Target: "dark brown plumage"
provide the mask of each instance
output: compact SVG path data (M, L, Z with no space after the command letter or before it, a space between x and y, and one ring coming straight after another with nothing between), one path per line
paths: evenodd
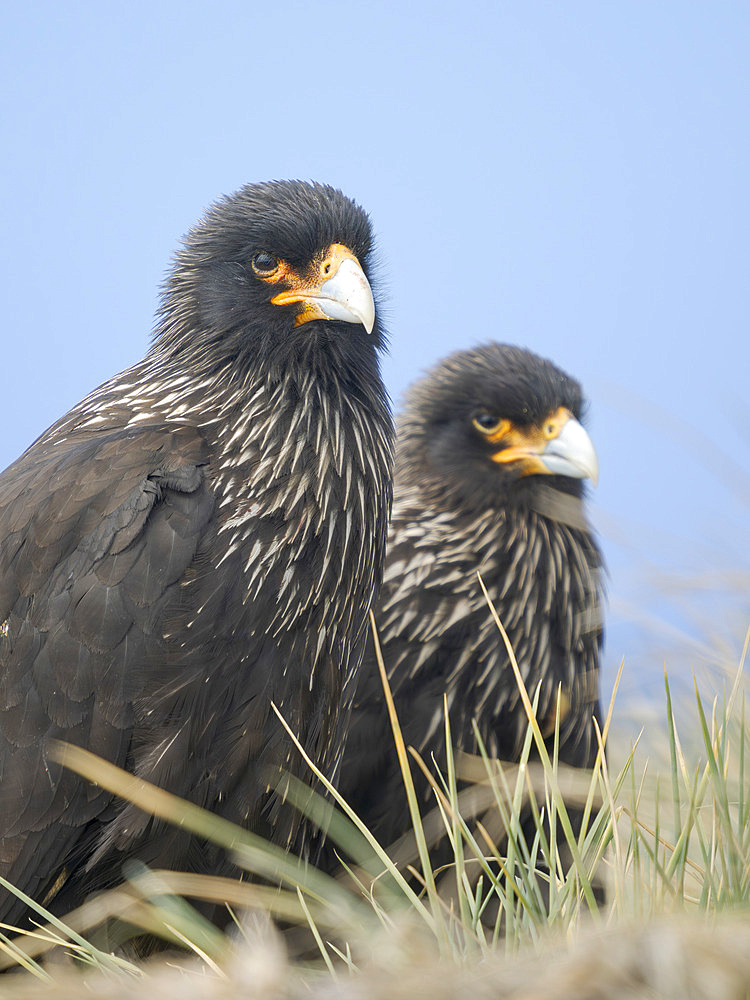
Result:
M351 680L359 665L367 614L380 577L390 499L392 427L376 357L383 340L370 288L371 234L367 215L330 186L275 181L245 188L214 205L186 238L165 287L153 345L143 360L97 389L37 440L0 478L0 874L41 901L55 884L62 889L48 905L65 911L93 889L119 881L123 859L138 858L151 865L214 871L225 864L212 848L93 787L49 760L51 738L77 743L143 777L287 845L296 843L298 821L267 788L283 768L305 774L270 705L275 702L312 756L327 770L335 767L334 725L351 700ZM11 895L0 889L0 920L17 920L25 908Z
M540 684L538 715L549 732L553 725L558 685L562 686L563 712L560 734L560 760L575 766L591 766L597 750L592 719L598 715L598 669L602 637L600 556L583 508L583 478L596 475L596 458L590 440L578 421L584 404L578 384L549 362L521 349L493 343L448 357L411 388L399 424L393 511L383 583L375 614L383 655L406 744L415 747L427 763L445 761L443 695L447 696L454 745L469 753L478 753L471 723L476 720L489 754L508 760L518 759L528 724L505 648L476 578L479 571L511 640L529 694ZM384 845L412 827L371 642L360 677L340 781L340 791ZM422 804L434 804L434 797L422 775L412 768Z

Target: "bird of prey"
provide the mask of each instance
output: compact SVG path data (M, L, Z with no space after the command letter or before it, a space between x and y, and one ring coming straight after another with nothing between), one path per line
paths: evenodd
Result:
M511 642L530 696L540 686L537 714L547 732L554 728L558 688L562 689L559 758L572 766L591 766L597 753L593 718L598 716L598 673L602 631L600 616L600 554L583 510L583 481L597 478L597 459L590 439L580 422L584 402L579 384L550 362L517 347L492 343L447 357L411 388L398 425L393 511L383 583L375 612L382 652L406 745L417 749L425 761L445 762L444 694L447 698L454 745L468 753L478 753L472 723L475 719L490 756L518 760L528 723L503 640L476 577L480 573ZM371 642L361 672L339 783L340 791L384 845L412 827ZM414 779L423 804L435 801L426 780L417 772Z
M393 428L377 360L383 339L370 282L372 230L366 212L336 189L315 183L287 181L250 185L214 204L185 238L164 286L152 347L141 361L96 389L48 430L0 477L0 874L59 913L76 904L91 890L119 880L123 860L213 872L219 862L210 847L98 789L52 762L47 749L54 738L80 745L141 777L289 846L299 839L298 823L269 786L280 769L298 770L297 754L271 709L274 702L313 758L330 771L335 768L334 726L351 701L352 680L361 662L366 620L382 571L391 494ZM0 889L0 920L17 920L24 908L13 895Z

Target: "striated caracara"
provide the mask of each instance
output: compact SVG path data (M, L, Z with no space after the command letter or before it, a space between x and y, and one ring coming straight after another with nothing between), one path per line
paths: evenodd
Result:
M490 756L518 760L528 723L505 646L476 578L479 572L508 634L531 697L540 684L538 715L546 732L553 730L558 687L562 686L559 760L577 767L591 766L597 754L593 718L598 715L598 676L601 641L601 557L584 512L584 479L597 479L597 460L591 440L579 421L584 404L579 384L551 363L524 349L493 343L449 356L412 387L399 423L393 511L383 583L375 614L383 656L406 745L416 747L427 764L445 765L444 693L447 697L454 746L469 753L478 753L471 723L475 719ZM360 676L339 783L341 792L384 846L412 827L371 641ZM434 797L422 775L412 767L422 806L434 804Z
M370 283L371 229L366 212L334 188L299 181L250 185L216 203L186 236L165 285L152 346L142 361L99 387L49 429L0 478L0 874L59 913L73 907L90 891L120 880L123 859L198 871L220 871L225 862L216 849L124 803L52 762L48 750L51 739L67 740L286 846L300 842L299 822L272 789L280 769L306 774L270 706L274 701L311 755L328 771L335 770L334 728L351 701L352 679L360 664L368 612L381 575L391 494L392 424L377 361L383 339ZM0 920L17 921L25 908L14 896L0 889Z

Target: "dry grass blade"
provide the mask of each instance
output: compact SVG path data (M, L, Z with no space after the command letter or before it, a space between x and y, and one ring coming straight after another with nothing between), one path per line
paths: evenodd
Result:
M332 879L262 838L127 772L79 747L63 743L53 743L49 753L54 759L96 784L134 803L143 810L179 826L223 847L232 853L241 866L269 880L286 882L294 888L300 888L314 898L338 912L338 918L344 923L351 918L352 898Z
M48 924L47 935L54 936L55 931L60 937L58 943L66 943L72 946L76 946L94 962L103 968L112 971L120 971L124 968L131 968L129 963L125 962L94 947L76 931L6 880L0 876L0 885L21 899ZM24 948L22 943L17 939L12 944L27 956L31 954ZM0 966L8 969L9 965L3 966L0 962Z
M433 914L440 927L440 911L428 847L425 838L415 790L408 761L408 755L399 722L381 650L374 612L370 610L370 621L376 658L386 701L387 709L394 737L399 764L406 792L412 826L415 836L427 892L431 902ZM441 927L442 936L446 931Z
M272 708L308 766L349 817L358 829L365 837L377 856L383 863L386 869L393 877L416 910L432 930L436 929L432 916L422 903L390 859L386 852L334 786L311 759L304 749L284 718L276 706L272 702Z

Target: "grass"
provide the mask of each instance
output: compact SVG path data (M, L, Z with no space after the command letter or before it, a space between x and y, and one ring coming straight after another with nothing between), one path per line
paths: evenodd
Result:
M530 723L520 761L511 766L488 758L478 734L479 755L449 754L442 775L405 746L378 646L378 658L414 832L393 849L379 843L309 758L318 789L290 779L287 795L315 823L326 825L341 858L341 874L334 879L256 836L127 773L77 747L58 746L57 756L65 765L151 813L225 847L243 870L262 882L233 880L176 872L156 872L132 865L124 886L94 898L62 921L31 900L40 928L25 935L0 927L0 967L14 967L54 985L54 967L40 957L61 950L107 976L144 976L144 966L95 947L96 929L114 917L190 952L208 975L221 980L247 924L238 918L234 935L221 934L193 905L196 900L223 901L233 914L260 909L286 924L289 947L302 940L306 954L288 973L309 983L338 980L386 953L406 962L415 949L460 970L530 949L548 949L551 941L575 941L587 927L619 927L685 912L710 921L750 903L750 733L743 682L750 631L731 689L708 704L696 688L694 707L677 715L665 674L665 699L670 762L660 769L644 757L636 739L618 761L605 754L620 672L599 738L600 752L592 772L575 771L558 763L556 739L549 751L534 717L534 693L526 691L501 622L494 616L509 653ZM434 807L421 814L412 779L414 766L425 772L434 792ZM430 846L438 834L449 839L451 862L433 870ZM700 754L685 753L680 728L700 735ZM596 887L606 886L606 903L597 903ZM446 744L450 746L450 718L445 712Z

